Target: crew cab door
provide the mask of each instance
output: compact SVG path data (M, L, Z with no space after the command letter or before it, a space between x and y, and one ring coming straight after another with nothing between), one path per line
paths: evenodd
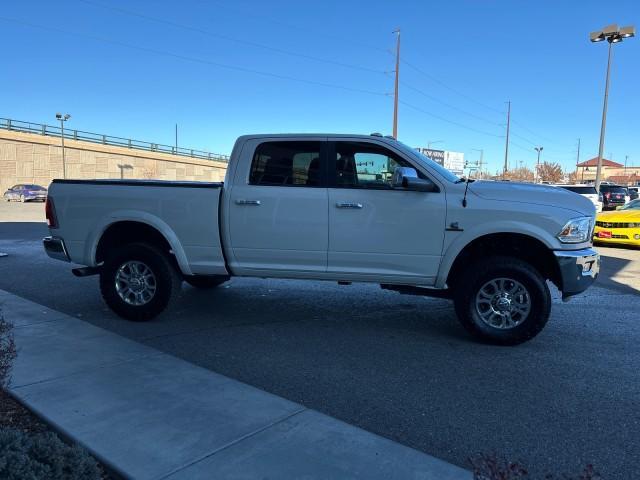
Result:
M303 276L306 272L310 277L327 271L328 195L326 185L326 142L315 137L307 140L262 139L251 139L245 144L239 157L227 204L228 240L231 250L231 257L228 261L235 275Z
M328 272L342 274L346 279L431 285L435 282L442 254L446 212L445 192L422 192L391 188L391 178L396 166L414 167L422 178L430 178L399 153L380 143L334 139L329 144L328 162L330 183L329 196L329 237Z

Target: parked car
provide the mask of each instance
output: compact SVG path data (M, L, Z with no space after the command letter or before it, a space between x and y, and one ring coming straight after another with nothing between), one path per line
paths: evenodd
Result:
M619 244L640 246L640 199L636 199L614 211L600 213L596 219L596 226L594 232L594 240L598 242L613 244Z
M603 210L615 210L619 206L624 205L627 201L627 192L624 187L618 185L606 184L600 184L600 191L603 196Z
M47 196L47 188L33 184L18 184L5 191L4 196L5 201L18 201L22 202L33 201L45 201Z
M286 278L375 283L395 292L453 299L459 322L478 339L498 344L517 344L535 337L548 321L552 302L547 280L552 280L566 299L589 288L599 273L600 256L591 246L595 209L592 202L570 192L550 186L511 182L464 181L412 148L382 135L289 135L242 135L233 148L224 183L211 183L129 180L53 180L45 209L51 235L44 239L44 248L51 257L87 266L73 269L77 276L99 274L101 293L108 306L125 319L142 321L156 317L181 290L181 279L198 288L213 288L236 276Z
M630 195L630 200L634 200L639 198L640 196L640 187L636 187L628 187L629 197Z
M590 200L594 205L596 209L596 212L601 212L603 207L602 197L595 188L594 185L580 184L573 185L565 184L556 184L555 186L578 194Z

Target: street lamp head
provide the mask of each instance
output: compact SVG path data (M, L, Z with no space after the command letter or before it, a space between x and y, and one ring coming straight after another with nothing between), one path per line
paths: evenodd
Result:
M635 26L629 26L618 28L617 24L612 24L603 28L601 31L591 32L590 37L591 42L598 42L606 40L610 43L620 43L625 38L629 38L635 36Z
M60 120L61 118L62 120L62 114L60 113L56 113L56 119Z
M65 121L69 119L70 117L71 119L71 115L69 114L65 114L63 118L64 118Z
M635 27L633 26L625 26L627 27L622 27L619 31L620 36L623 38L629 38L635 36Z

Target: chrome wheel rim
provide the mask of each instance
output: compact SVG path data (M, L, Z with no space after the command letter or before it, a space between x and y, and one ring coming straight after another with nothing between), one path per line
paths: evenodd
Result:
M503 330L514 328L523 323L527 318L531 310L531 298L529 293L523 284L515 280L507 278L496 278L485 283L479 290L475 299L475 307L478 314L482 321L487 325L491 327Z
M157 287L156 277L153 272L147 265L140 261L132 260L124 263L117 269L115 277L115 285L116 291L121 299L126 303L135 306L141 306L147 304L154 297Z

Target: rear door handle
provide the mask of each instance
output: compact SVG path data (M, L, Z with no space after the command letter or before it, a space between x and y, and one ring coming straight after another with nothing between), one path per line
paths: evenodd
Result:
M360 203L352 202L337 202L336 205L337 208L350 209L362 209L363 207L364 206Z
M248 205L257 206L261 205L261 201L259 200L252 200L242 199L238 199L234 202L238 205Z

